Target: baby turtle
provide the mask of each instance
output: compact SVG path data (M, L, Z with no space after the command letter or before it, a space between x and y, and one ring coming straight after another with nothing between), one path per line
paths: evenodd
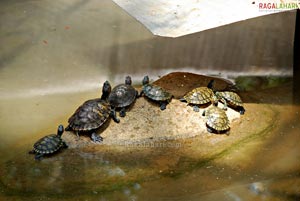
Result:
M138 92L131 86L132 82L131 77L129 76L127 76L125 80L125 84L121 84L114 87L110 94L108 98L108 100L111 106L115 108L121 108L120 111L120 115L121 117L125 117L126 115L126 110L125 108L129 106L134 102L138 95Z
M208 132L213 133L225 133L230 129L229 122L228 118L225 111L222 109L218 107L214 106L212 106L205 111L205 109L202 115L205 116L206 116L207 122L206 121L207 130Z
M224 104L224 108L225 110L227 109L227 105L233 108L234 109L238 110L241 115L245 113L245 110L243 106L243 103L240 97L237 93L229 91L226 91L222 92L217 92L215 93L218 99Z
M91 137L92 141L96 142L100 142L104 139L99 135L97 135L95 131L100 128L111 116L115 122L119 123L119 119L116 116L116 112L111 107L107 100L107 98L111 91L111 85L107 80L103 85L101 98L93 99L87 101L82 104L68 120L69 126L64 130L69 131L75 131L75 132L79 138L78 132L86 132L91 133Z
M213 90L212 89L214 80L211 80L207 86L208 87L200 87L196 88L189 92L182 98L180 100L188 103L188 105L193 105L193 109L195 112L199 112L199 106L197 105L203 105L211 102L216 105L217 103L218 102Z
M143 85L142 92L141 90L140 96L144 95L151 100L159 102L161 111L166 109L166 105L170 102L173 96L173 95L168 92L164 89L159 86L151 84L149 84L149 77L147 76L145 76L142 81Z
M64 129L63 125L59 125L58 127L57 134L54 134L48 135L38 140L33 146L33 150L28 153L33 154L35 154L35 159L38 160L42 159L43 156L49 154L51 154L58 151L61 148L66 148L68 147L66 143L63 141L61 137L64 131Z

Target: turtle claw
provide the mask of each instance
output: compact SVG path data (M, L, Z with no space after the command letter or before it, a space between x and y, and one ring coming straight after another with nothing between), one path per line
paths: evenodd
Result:
M44 154L36 154L35 156L35 160L41 161L40 160L42 159L43 155Z
M197 112L201 111L200 110L198 106L193 106L193 111Z
M240 114L243 115L244 115L245 111L246 110L242 107L239 111Z
M119 113L120 115L120 117L125 117L126 115L126 113L125 108L122 108Z
M99 135L95 134L97 133L92 133L91 136L92 141L96 143L99 143L103 141L103 138Z
M27 153L29 154L35 154L35 152L36 151L32 150Z
M163 110L167 109L166 108L166 105L168 105L164 102L163 101L160 105L160 109Z
M213 130L211 128L207 127L207 131L210 133L213 133Z

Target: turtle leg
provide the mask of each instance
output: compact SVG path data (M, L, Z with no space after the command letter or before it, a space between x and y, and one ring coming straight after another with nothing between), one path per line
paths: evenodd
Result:
M160 108L161 110L165 110L166 108L167 103L165 102L160 102Z
M35 158L35 160L41 160L44 154L40 153L36 153Z
M138 98L140 96L138 91L136 89L136 98Z
M110 115L115 122L118 123L121 121L117 118L115 109L113 109L110 111Z
M244 107L239 107L239 112L242 116L245 112L245 111Z
M99 135L97 135L94 131L91 135L91 137L92 141L96 143L104 141L103 140L103 138Z
M214 132L213 129L212 129L209 127L207 127L207 131L210 133L213 133Z
M139 97L142 97L144 95L144 91L142 90L139 95Z
M193 106L193 111L198 112L200 111L199 107L196 105Z
M206 112L206 110L204 110L202 114L202 116L205 116Z
M125 117L126 115L126 110L124 106L122 109L121 107L120 113L120 117Z
M183 97L178 99L180 100L179 101L183 102L187 102L186 101Z
M224 105L223 110L225 110L226 111L228 107L227 105L227 101L223 98L222 97L222 101Z
M81 139L80 138L79 133L78 135L78 131L75 131L76 137L77 135L77 140Z
M62 147L64 148L68 148L68 146L64 140L62 143Z
M72 129L69 124L65 129L65 131L71 131Z
M32 150L27 153L29 154L33 154L37 153L33 150Z

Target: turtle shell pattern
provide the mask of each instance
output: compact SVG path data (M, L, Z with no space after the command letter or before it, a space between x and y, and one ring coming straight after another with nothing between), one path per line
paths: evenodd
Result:
M206 110L205 115L207 119L207 120L206 124L210 127L217 131L224 131L229 129L229 121L225 111L223 109L213 106L215 107L211 107Z
M108 98L109 103L113 106L116 107L124 107L128 106L133 103L136 97L136 90L130 85L124 84L120 84L113 88Z
M63 145L63 141L60 136L59 136L55 134L51 134L51 135L46 136L42 138L35 143L33 147L35 152L44 154L48 154L53 153L60 149Z
M172 94L171 94L159 86L150 84L145 84L147 85L143 85L143 91L146 96L151 99L157 101L167 101L171 99L172 98Z
M101 125L107 121L110 115L111 108L108 102L103 100L99 99L95 99L89 100L83 103L68 120L69 126L75 131L87 131L99 128Z
M229 91L226 91L222 92L216 92L216 94L217 96L225 99L230 106L239 107L243 107L243 103L240 97L237 93ZM222 103L222 98L221 101Z
M189 92L183 97L188 103L195 104L204 104L209 103L212 99L214 95L214 93L212 89L205 87L198 87Z

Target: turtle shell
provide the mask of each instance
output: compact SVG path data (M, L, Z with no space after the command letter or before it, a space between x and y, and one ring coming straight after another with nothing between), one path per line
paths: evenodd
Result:
M100 99L93 99L85 102L81 105L69 119L68 122L70 127L75 131L87 131L99 128L99 127L109 119L111 108L108 102Z
M157 101L167 101L171 99L172 98L172 94L171 94L164 89L159 86L151 84L147 84L143 85L143 91L146 96L151 99Z
M205 87L198 87L189 92L183 97L188 103L193 104L197 104L199 105L208 103L212 101L214 94L213 90L209 88Z
M130 105L135 101L137 94L136 90L131 85L125 84L120 84L113 88L108 98L109 103L113 106L116 107L125 107Z
M221 98L220 101L223 102L222 98L224 98L230 106L237 107L243 107L243 103L240 97L237 93L229 91L225 91L223 92L216 92L216 95Z
M207 120L206 124L211 128L217 131L225 131L229 129L230 128L229 123L228 117L227 116L224 110L218 107L213 106L213 107L208 108L206 112L205 111L205 115L207 119Z
M46 154L50 154L55 152L60 149L63 145L63 141L60 136L59 136L55 134L51 134L51 135L46 136L42 138L35 143L33 147L34 147L34 151L38 153Z

